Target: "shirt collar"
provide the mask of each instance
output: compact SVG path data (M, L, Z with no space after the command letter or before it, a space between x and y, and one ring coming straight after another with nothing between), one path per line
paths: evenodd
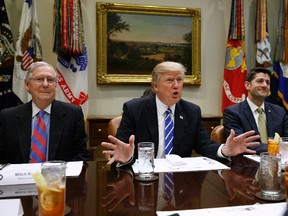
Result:
M257 109L259 107L255 105L252 101L247 98L247 101L249 106L254 113ZM263 110L264 112L265 110L265 109L264 106L265 108L264 103L260 106Z
M162 114L166 114L165 113L168 108L170 108L171 111L174 116L175 110L176 104L175 104L170 107L169 107L163 103L158 97L156 94L156 104L158 113Z
M32 100L32 117L34 117L41 109L38 108ZM50 115L51 111L51 104L50 104L43 110Z

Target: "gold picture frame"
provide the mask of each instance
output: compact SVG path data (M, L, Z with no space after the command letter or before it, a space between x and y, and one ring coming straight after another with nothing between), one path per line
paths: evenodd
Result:
M125 84L143 84L151 82L151 73L154 66L161 61L165 60L179 61L188 69L184 81L184 85L201 85L201 79L200 61L201 43L201 10L198 8L189 8L127 4L96 2L97 20L97 85ZM177 42L180 38L185 41ZM186 26L182 27L185 22ZM164 24L165 28L161 29Z

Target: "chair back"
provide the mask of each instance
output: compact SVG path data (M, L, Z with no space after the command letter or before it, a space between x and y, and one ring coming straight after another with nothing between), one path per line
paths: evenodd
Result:
M118 116L113 118L109 121L108 126L108 134L114 136L115 136L118 128L122 119L122 116Z
M222 125L217 125L212 131L210 136L212 140L220 144L225 143L226 141L225 133L224 128L224 126Z

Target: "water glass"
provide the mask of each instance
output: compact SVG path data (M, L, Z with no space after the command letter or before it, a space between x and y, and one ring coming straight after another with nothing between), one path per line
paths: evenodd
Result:
M288 162L288 137L282 137L280 143L279 153L281 154L281 161L283 165L287 160Z
M64 216L65 206L65 200L66 178L66 162L62 161L48 161L50 162L45 162L41 164L41 172L47 184L46 186L42 186L38 187L38 198L39 216Z
M285 165L285 170L284 168L285 172L285 188L286 200L287 206L288 204L288 161L286 161L284 167Z
M272 153L264 152L260 154L260 177L261 193L262 197L265 197L273 199L273 198L277 199L281 194L281 155Z
M138 166L139 174L136 179L146 181L154 180L154 143L150 142L141 142L139 143L138 144Z

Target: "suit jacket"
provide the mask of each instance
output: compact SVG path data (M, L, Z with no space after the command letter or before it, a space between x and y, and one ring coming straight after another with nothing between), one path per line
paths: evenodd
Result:
M50 128L48 160L59 160L70 161L83 160L85 161L89 159L89 153L86 148L87 137L85 130L82 108L75 105L54 100L51 107L50 122ZM32 101L28 103L0 111L0 163L28 163L29 159L31 144L32 110Z
M173 149L172 153L184 157L190 157L193 149L199 154L216 159L219 145L212 141L206 131L205 127L203 126L200 107L194 104L181 99L176 105L174 119L174 132ZM126 102L123 106L123 110L122 119L116 135L117 138L127 143L129 142L129 138L133 133L135 136L135 144L144 141L149 141L154 142L155 148L155 157L158 150L158 139L159 139L157 111L155 94ZM134 153L134 157L138 159L137 146Z
M235 130L236 135L238 135L251 130L255 130L255 134L259 134L258 128L252 112L248 104L247 100L233 105L226 108L223 113L223 123L225 130L226 138L229 134L231 129ZM281 107L277 105L266 102L264 103L265 109L266 121L268 137L274 137L276 131L281 137L288 136L288 119L285 110ZM260 146L252 147L250 148L256 150L259 155L262 152L267 152L267 144L261 143ZM261 142L260 139L257 141Z

